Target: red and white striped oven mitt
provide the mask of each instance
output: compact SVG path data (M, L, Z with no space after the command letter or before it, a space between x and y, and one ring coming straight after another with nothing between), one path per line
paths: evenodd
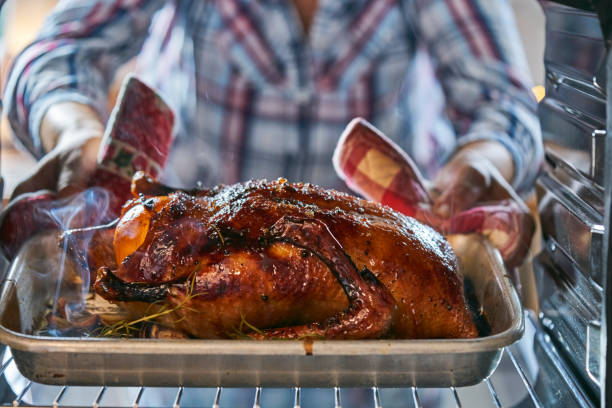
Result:
M409 156L375 127L363 119L357 118L350 122L340 138L333 157L334 166L339 177L345 181L349 188L371 200L379 202L432 227L444 234L458 234L477 233L487 237L500 252L507 266L511 267L521 264L526 255L535 229L534 221L527 207L513 191L508 191L508 195L515 198L492 203L483 203L475 207L453 215L449 218L442 218L432 212L432 200L426 186L426 182Z

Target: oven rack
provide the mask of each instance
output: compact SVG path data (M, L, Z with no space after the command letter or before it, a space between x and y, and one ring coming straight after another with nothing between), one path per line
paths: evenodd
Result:
M26 379L18 371L8 348L0 366L2 406L78 407L89 406L96 408L110 406L142 407L170 406L174 408L196 406L217 408L242 406L257 408L280 407L297 408L320 407L372 407L377 408L412 407L416 408L439 407L533 407L537 408L549 406L549 401L543 400L536 390L535 382L541 369L533 352L535 342L543 343L553 364L565 369L565 376L571 376L547 335L537 329L531 318L526 318L526 335L517 343L504 349L500 365L491 377L474 386L457 388L425 389L410 387L399 389L387 389L375 387L368 389L333 388L325 389L307 389L296 387L292 389L270 389L259 387L252 389L211 388L207 389L188 388L106 387L51 386L36 383ZM594 406L578 389L569 378L561 378L565 384L545 384L545 388L570 387L575 398L571 406L590 408ZM557 402L563 402L560 395Z

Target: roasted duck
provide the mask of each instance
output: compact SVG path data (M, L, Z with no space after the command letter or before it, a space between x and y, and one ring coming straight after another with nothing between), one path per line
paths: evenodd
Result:
M120 302L137 317L161 309L173 312L160 315L161 323L199 338L231 338L238 328L247 337L292 339L310 337L341 339L382 338L465 338L478 336L478 332L464 298L462 277L453 250L440 234L412 219L383 206L342 193L300 183L290 183L283 179L272 181L251 181L233 185L187 191L170 189L139 173L134 178L132 188L134 199L125 204L118 222L95 236L88 254L88 267L97 269L95 292L111 302Z

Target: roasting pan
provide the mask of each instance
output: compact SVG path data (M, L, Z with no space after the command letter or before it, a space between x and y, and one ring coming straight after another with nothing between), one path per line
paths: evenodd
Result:
M482 237L472 235L447 237L461 260L465 278L471 281L476 296L491 326L491 335L474 339L316 341L182 340L91 338L64 338L32 335L34 328L38 327L57 290L59 270L31 260L40 256L40 244L25 245L11 266L3 283L0 298L0 341L11 347L16 364L23 375L36 382L61 385L188 386L266 387L327 387L332 386L355 387L394 387L399 386L440 387L473 385L488 377L498 365L503 348L519 339L524 331L524 317L518 297L504 268L499 253Z

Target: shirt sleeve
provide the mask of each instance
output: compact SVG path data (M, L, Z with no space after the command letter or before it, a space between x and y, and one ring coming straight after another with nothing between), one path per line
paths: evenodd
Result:
M38 133L41 119L48 108L56 102L73 101L91 105L104 119L107 115L106 104L108 89L117 68L139 52L144 42L153 15L163 4L163 0L67 0L59 3L46 19L35 41L22 51L15 60L4 93L5 111L15 135L20 143L38 159L45 154Z
M442 85L446 100L446 111L456 133L458 146L481 140L496 140L505 146L513 156L515 167L514 187L521 191L531 188L542 164L543 152L540 127L537 115L537 104L531 92L531 79L509 2L504 0L413 0L406 3L404 9L419 41L424 42L434 62L436 74Z

